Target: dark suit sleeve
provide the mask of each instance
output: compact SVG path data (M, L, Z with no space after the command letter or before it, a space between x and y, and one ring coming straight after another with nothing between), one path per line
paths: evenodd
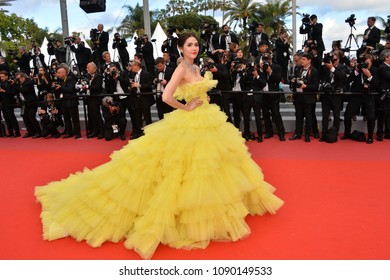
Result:
M313 67L312 66L311 75L308 80L306 84L307 87L302 91L306 92L317 92L319 87L319 74L317 69Z
M367 45L375 46L380 42L381 34L380 30L376 27L372 29L368 36L368 39L366 41Z

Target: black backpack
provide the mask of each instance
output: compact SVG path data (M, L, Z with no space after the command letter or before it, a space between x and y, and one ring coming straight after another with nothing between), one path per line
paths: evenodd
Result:
M335 126L333 126L326 131L325 130L324 137L324 141L327 143L332 143L337 142L337 138L338 134L337 129Z
M350 138L350 139L360 142L365 142L366 140L365 134L363 132L356 130L355 130L351 133Z

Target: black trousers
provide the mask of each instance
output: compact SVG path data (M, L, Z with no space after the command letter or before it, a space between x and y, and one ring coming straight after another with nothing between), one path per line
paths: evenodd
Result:
M367 127L368 135L371 139L373 136L375 125L375 96L357 95L351 95L344 114L344 121L345 129L344 134L348 136L351 134L352 120L353 116L358 115L361 107L365 110L365 116L367 120Z
M72 135L81 136L80 122L79 115L78 106L73 106L67 107L69 106L63 106L63 114L65 125L65 130L67 134Z
M390 138L390 98L388 97L387 97L383 100L376 100L376 109L378 121L377 122L377 135L384 136L382 135L389 136Z
M91 97L87 99L88 116L88 120L89 132L92 133L99 134L103 135L104 130L103 121L101 113L101 98Z
M41 129L39 123L36 118L37 106L32 106L26 105L24 111L23 116L23 120L26 126L27 132L28 134L32 135L39 134L41 133Z
M330 113L332 110L334 119L333 122L333 126L335 126L337 130L337 132L339 132L340 124L340 114L342 110L343 102L343 95L331 94L325 94L321 96L322 104L322 133L324 133L329 127L329 121Z
M156 98L156 107L158 112L158 116L160 120L164 118L164 114L168 113L173 111L173 108L162 100L162 96L161 95L157 95Z
M20 130L18 122L15 115L14 108L14 107L3 106L2 109L3 114L7 127L9 136L10 135L18 135L20 134Z
M282 119L280 112L280 94L264 94L263 96L262 111L265 124L265 133L268 134L273 134L272 123L272 121L273 120L275 123L278 134L283 134L286 132L285 131ZM271 115L272 117L272 120L271 119Z
M113 139L115 134L113 130L112 125L115 124L118 126L118 130L117 134L120 135L125 135L125 133L127 122L126 118L124 117L119 118L113 117L113 119L107 120L105 120L104 127L104 139L108 141Z
M224 111L228 118L227 121L233 124L238 129L240 129L241 115L241 110L242 110L241 106L243 97L241 93L227 93L223 95L222 102L223 111ZM230 104L232 104L233 114L233 119L232 117L230 108Z
M309 103L303 99L305 98L301 96L297 96L294 101L295 109L296 123L295 134L299 135L300 137L303 133L303 128L305 124L305 135L308 136L311 134L313 125L313 103ZM315 107L315 102L314 105Z
M41 120L42 131L41 134L42 137L46 137L49 135L50 135L54 136L59 135L59 130L58 132L57 128L59 125L57 120L50 120L45 118Z
M260 102L256 102L253 95L244 95L242 103L242 108L244 127L244 134L249 135L250 133L250 115L252 108L254 113L257 132L259 137L263 136L262 135L261 110L262 106Z

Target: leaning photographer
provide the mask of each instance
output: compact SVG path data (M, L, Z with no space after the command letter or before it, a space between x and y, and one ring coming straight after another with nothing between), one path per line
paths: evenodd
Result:
M70 39L70 47L71 51L75 53L76 57L77 63L78 68L81 75L85 74L87 70L86 69L88 62L92 62L92 54L90 49L85 47L85 43L81 40L80 36L76 36L74 42Z
M38 109L38 114L41 120L41 124L42 130L41 135L42 137L46 137L50 135L54 138L59 138L60 134L58 130L59 122L57 118L58 110L54 102L54 95L51 93L47 93L45 96L45 101L42 105L40 109Z
M7 126L8 132L8 137L20 137L20 130L18 122L16 118L14 110L17 103L17 96L18 92L17 85L14 79L10 78L6 70L2 70L0 73L0 108L2 112Z
M114 36L112 47L114 50L117 49L122 67L123 68L127 65L128 65L130 58L129 59L129 54L127 50L127 47L128 45L125 39L121 37L119 33L115 33Z
M347 85L348 87L347 79L350 72L348 67L340 62L341 56L340 51L336 51L332 56L325 56L323 60L324 66L321 79L322 83L329 85L329 89L325 90L325 94L321 94L322 116L322 136L319 141L324 141L324 133L328 130L329 126L329 121L330 113L332 110L334 119L333 125L336 129L338 135L340 127L340 115L343 108L343 102L345 97L343 93L347 91Z
M383 62L378 69L378 74L380 83L379 87L382 93L380 99L380 109L378 112L377 135L378 141L383 141L383 138L390 139L390 50L384 50L381 54L381 58Z
M162 42L161 49L162 53L169 53L170 61L172 63L175 65L176 65L176 60L180 57L177 45L177 42L178 38L173 36L173 35L176 30L176 28L174 27L169 27L166 32L167 39Z
M318 56L321 58L323 57L323 52L325 51L325 47L322 36L323 26L321 23L318 23L318 19L316 15L314 14L309 17L305 16L302 20L302 24L300 28L300 34L307 34L307 40L312 42L317 45Z
M344 115L345 132L341 140L350 139L351 135L352 119L359 111L362 105L365 112L365 116L367 121L367 127L368 135L367 144L373 144L373 136L375 125L375 96L371 94L379 89L379 83L377 69L372 66L373 58L371 55L366 55L363 63L358 63L355 68L350 74L348 81L351 85L351 92L359 93L350 96Z
M105 96L102 101L102 109L104 121L104 137L106 141L112 140L115 136L119 136L122 141L126 139L125 135L125 131L127 122L125 115L125 110L121 103L117 102L110 96Z

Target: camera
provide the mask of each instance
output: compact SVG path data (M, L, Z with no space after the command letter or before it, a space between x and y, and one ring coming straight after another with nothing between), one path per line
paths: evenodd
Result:
M349 23L350 26L353 26L355 23L356 19L355 14L351 14L345 21L345 23Z
M323 63L327 64L331 63L329 64L333 64L334 60L334 58L332 54L330 53L328 53L324 55L323 59Z
M309 25L310 23L310 15L308 14L303 13L302 16L303 16L302 20L302 24L305 25Z
M98 41L99 36L100 32L98 29L94 28L90 30L90 37L91 41L96 42L94 41Z
M42 73L38 73L38 77L41 78L43 77L43 74Z
M264 71L266 71L270 66L271 55L269 53L265 53L261 58L263 62L262 69Z
M71 43L75 43L75 38L72 36L67 36L69 37L65 37L64 40L64 44L66 45L70 45Z
M321 82L319 85L319 91L322 92L329 93L333 91L333 90L332 86L330 82Z
M252 21L249 26L249 29L251 33L256 33L257 29L259 23L256 21Z
M368 64L364 62L360 63L358 63L357 66L358 69L361 70L364 68L368 69L366 68L368 68Z
M9 50L5 53L7 53L7 56L17 56L18 54L18 50Z
M208 62L207 67L209 70L212 68L216 67L216 64L213 62Z
M114 76L113 77L117 75L119 73L115 70L112 70L110 74L112 75L110 76Z
M390 89L383 89L381 92L380 100L383 101L389 99L390 99Z
M168 28L166 32L171 36L176 32L176 27L174 26L168 26Z

